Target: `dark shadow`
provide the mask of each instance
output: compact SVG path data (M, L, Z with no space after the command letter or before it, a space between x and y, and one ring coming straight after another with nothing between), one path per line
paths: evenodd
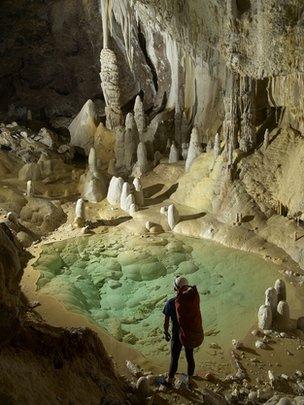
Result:
M91 223L89 224L89 228L90 230L95 229L101 226L115 227L116 226L128 221L132 219L132 217L130 216L124 216L126 217L121 217L114 219L109 220L105 220L101 219L93 223Z
M149 198L158 193L163 189L164 185L159 183L157 184L144 188L143 193L144 191L144 196L145 198Z
M172 194L177 190L178 186L178 184L173 184L168 190L162 194L154 198L146 199L145 200L145 204L148 205L154 205L159 204L166 200L167 199L169 199Z
M180 217L180 221L178 222L181 222L189 220L198 219L203 217L207 214L205 212L201 212L201 213L186 215Z
M250 222L254 219L254 215L246 215L248 216L244 216L242 219L242 223Z
M243 352L253 354L255 356L260 356L260 354L253 349L252 349L248 347L242 347L241 350Z

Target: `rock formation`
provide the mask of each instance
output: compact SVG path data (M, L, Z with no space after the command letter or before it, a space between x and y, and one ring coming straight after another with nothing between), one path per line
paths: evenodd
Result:
M88 161L88 173L84 174L81 180L80 186L82 193L82 197L86 200L96 203L104 199L107 195L107 183L105 178L98 166L97 157L96 153L95 148L91 148L90 151Z
M106 126L110 129L114 129L123 125L123 117L121 109L119 75L117 59L115 54L111 49L105 48L100 52L101 73L100 71L101 83L104 97L106 104L105 110L107 119Z
M32 180L28 180L27 183L26 192L26 196L29 197L33 196L34 191L33 188Z
M97 127L97 115L95 106L92 100L89 99L84 105L78 115L74 119L68 128L71 136L71 145L75 146L80 147L84 150L86 155L88 156L90 149L94 144L94 137Z
M265 305L271 307L273 318L275 317L277 311L278 299L277 292L275 288L268 288L265 292Z
M124 182L122 188L122 190L120 198L120 208L125 211L129 211L129 208L127 200L129 195L130 195L130 187L128 183L126 182Z
M142 136L146 128L146 122L144 108L143 103L140 96L138 95L136 98L134 108L134 118L136 123L140 138L140 140L142 140Z
M173 230L175 226L176 226L179 221L180 217L178 211L174 205L172 204L168 206L167 214L168 224L170 229Z
M135 178L133 181L133 183L135 190L134 194L136 203L139 207L143 207L144 205L144 195L142 186L139 178Z
M112 205L120 205L120 201L124 182L122 178L118 178L114 176L113 176L110 182L108 190L107 197L108 202Z
M191 135L191 137L185 165L185 170L188 171L194 161L202 152L199 136L199 134L197 128L193 128Z
M84 227L86 218L85 215L85 204L83 198L81 198L77 200L75 210L75 219L74 223L77 227L81 228Z
M259 308L258 315L258 327L262 330L270 330L272 326L273 317L272 314L272 307L271 309L270 305L263 305Z
M220 155L221 151L221 144L220 137L219 133L216 133L215 137L214 146L214 155L215 159Z
M173 142L170 148L169 161L170 164L175 163L177 163L179 160L179 153L178 149L174 143Z
M274 286L275 288L277 293L277 297L279 303L281 301L286 301L286 285L284 281L280 279L277 279Z
M149 168L150 168L147 156L147 150L145 145L142 141L138 144L137 151L137 161L133 168L132 175L135 177L140 177L144 174L148 172Z

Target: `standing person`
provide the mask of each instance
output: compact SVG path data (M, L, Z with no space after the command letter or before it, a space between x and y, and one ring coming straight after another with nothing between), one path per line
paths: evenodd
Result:
M186 278L178 276L174 281L174 289L176 293L176 297L169 299L165 305L163 312L165 316L164 323L164 335L167 342L171 341L171 360L167 379L164 385L170 389L173 385L174 378L177 371L180 354L184 345L187 363L188 385L191 386L192 378L194 374L195 365L193 349L201 345L204 339L204 335L200 310L200 301L196 286L190 286ZM172 324L172 336L170 335L169 330L170 319Z

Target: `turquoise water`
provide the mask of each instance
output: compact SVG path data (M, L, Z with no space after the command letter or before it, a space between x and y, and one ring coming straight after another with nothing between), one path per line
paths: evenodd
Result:
M116 233L77 238L44 246L40 257L34 266L41 272L37 287L44 293L53 295L72 311L85 315L104 328L117 339L131 345L144 354L152 358L168 351L168 346L162 338L163 320L162 312L165 301L174 295L173 280L175 275L185 275L191 284L197 285L201 299L201 307L207 344L213 342L217 343L225 349L230 347L232 338L242 339L256 321L257 310L263 302L265 289L272 285L278 277L279 266L263 260L258 256L226 248L212 242L167 234L159 236L135 236L123 235Z

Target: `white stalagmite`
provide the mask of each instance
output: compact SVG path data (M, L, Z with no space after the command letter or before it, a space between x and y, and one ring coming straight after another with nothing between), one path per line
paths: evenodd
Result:
M124 182L122 178L113 176L110 182L108 190L107 198L108 202L112 205L120 205L120 200L122 192L122 189Z
M268 305L263 305L259 308L258 315L258 327L262 330L270 330L272 326L272 321L273 319L272 314L272 310L270 306Z
M281 301L286 301L286 285L284 281L280 279L279 279L277 280L276 281L274 287L276 289L277 293L278 302Z
M187 143L183 143L182 146L182 154L183 160L186 160L187 159L189 144Z
M214 157L216 158L220 155L221 151L221 144L220 137L219 133L216 133L215 137L214 146Z
M269 129L266 129L265 134L264 132L264 137L263 146L265 150L266 150L269 144Z
M120 199L120 208L125 211L129 211L127 209L127 198L130 193L130 187L128 183L126 182L124 182L122 189L122 191Z
M126 129L125 134L124 141L124 165L127 171L130 172L136 161L137 157L138 138L137 129Z
M135 188L134 197L135 195L135 200L136 204L140 207L144 206L144 196L142 186L139 178L135 178L133 182L134 188Z
M134 116L137 127L140 137L144 132L146 128L146 122L144 108L143 103L140 96L138 95L136 98L134 108Z
M285 301L281 301L278 303L277 310L277 311L281 325L287 327L290 319L290 312L288 303Z
M115 53L111 50L105 47L101 52L100 56L101 68L100 76L101 78L101 84L106 105L105 109L106 115L106 126L110 129L114 129L123 125L123 115L121 110L120 91L119 78L119 74L117 60Z
M129 112L126 117L125 122L125 126L126 130L132 130L137 129L137 126L135 121L134 116L133 114Z
M168 222L168 224L171 230L173 230L175 226L176 226L180 219L180 217L178 211L174 205L172 203L168 208L167 216Z
M88 160L89 169L92 174L96 177L98 176L97 158L96 152L95 148L92 147L90 150Z
M85 204L83 199L81 198L79 199L78 199L76 203L75 214L76 218L80 218L85 219Z
M170 149L169 160L169 164L176 163L179 161L179 153L178 149L174 143L173 142Z
M96 127L97 120L97 116L95 104L89 99L84 105L78 115L74 119L68 128L71 136L70 145L75 146L83 148L87 156L88 156L90 149L94 143L94 136L96 132L97 126Z
M185 165L185 169L187 172L190 168L193 162L202 152L201 145L200 146L199 136L197 128L194 127L191 134L191 138L190 142L186 161Z
M85 204L83 199L81 198L77 200L75 210L75 218L74 223L77 227L82 228L85 224Z
M276 314L278 301L277 292L275 288L271 287L272 288L268 288L265 292L265 305L269 305L271 307L273 318Z
M131 192L127 197L125 207L125 211L130 212L131 206L134 205L135 205L135 199L133 194Z
M130 206L129 211L129 215L132 216L138 209L135 203L132 203Z
M144 142L140 142L138 145L137 150L137 161L133 168L132 173L133 177L140 177L144 174L147 173L150 167L149 164L147 157L147 152L146 147Z
M33 185L32 180L28 180L27 183L26 196L28 197L32 197L34 192L33 189Z

